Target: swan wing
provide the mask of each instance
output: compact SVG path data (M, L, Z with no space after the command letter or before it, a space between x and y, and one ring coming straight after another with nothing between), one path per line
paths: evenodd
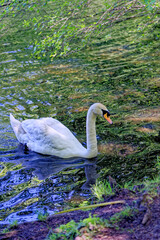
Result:
M41 118L40 120L44 122L45 124L53 129L58 132L66 136L68 135L68 137L74 136L73 135L69 129L59 121L56 119L51 118L47 117L49 118Z
M28 139L27 146L33 151L40 152L38 153L53 155L62 156L62 158L65 154L67 157L71 154L79 151L82 146L80 143L74 136L70 131L70 130L57 120L55 119L47 118L44 118L40 119L34 119L26 120L22 122L22 126L28 137Z

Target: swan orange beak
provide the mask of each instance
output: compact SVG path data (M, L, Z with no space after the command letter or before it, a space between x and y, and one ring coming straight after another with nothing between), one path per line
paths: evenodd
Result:
M107 113L103 115L106 120L111 124L112 124L112 121L108 115L107 117Z

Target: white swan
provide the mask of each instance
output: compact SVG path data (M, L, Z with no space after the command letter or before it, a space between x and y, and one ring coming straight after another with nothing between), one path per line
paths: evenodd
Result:
M89 109L87 115L86 127L87 139L87 149L81 145L81 144L71 132L70 130L57 120L52 118L29 119L21 122L15 119L11 113L10 116L10 122L16 136L19 142L23 144L26 144L29 149L36 152L47 155L52 155L57 156L62 158L81 157L88 158L92 158L96 156L98 152L97 148L96 131L95 124L97 115L104 117L111 125L112 123L110 117L110 113L104 105L100 103L94 103Z

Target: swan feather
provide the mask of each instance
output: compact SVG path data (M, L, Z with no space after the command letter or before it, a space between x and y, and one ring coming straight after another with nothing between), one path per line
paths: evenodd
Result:
M43 154L49 155L53 155L64 158L77 157L82 157L91 158L97 156L97 145L95 125L96 116L99 115L103 116L104 113L110 115L106 107L99 103L94 103L89 109L87 115L86 127L87 137L87 141L88 149L84 148L82 145L67 127L65 126L59 121L50 117L37 119L31 119L25 120L21 122L15 119L11 113L10 118L11 125L18 140L20 142L27 145L30 150ZM111 123L111 121L109 118L108 122Z

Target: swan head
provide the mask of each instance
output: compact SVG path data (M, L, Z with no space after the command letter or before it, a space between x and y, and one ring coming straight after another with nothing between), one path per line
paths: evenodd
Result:
M110 124L112 124L112 120L110 118L110 112L108 110L103 104L99 103L97 103L93 104L90 108L91 110L95 115L99 115L106 119Z

